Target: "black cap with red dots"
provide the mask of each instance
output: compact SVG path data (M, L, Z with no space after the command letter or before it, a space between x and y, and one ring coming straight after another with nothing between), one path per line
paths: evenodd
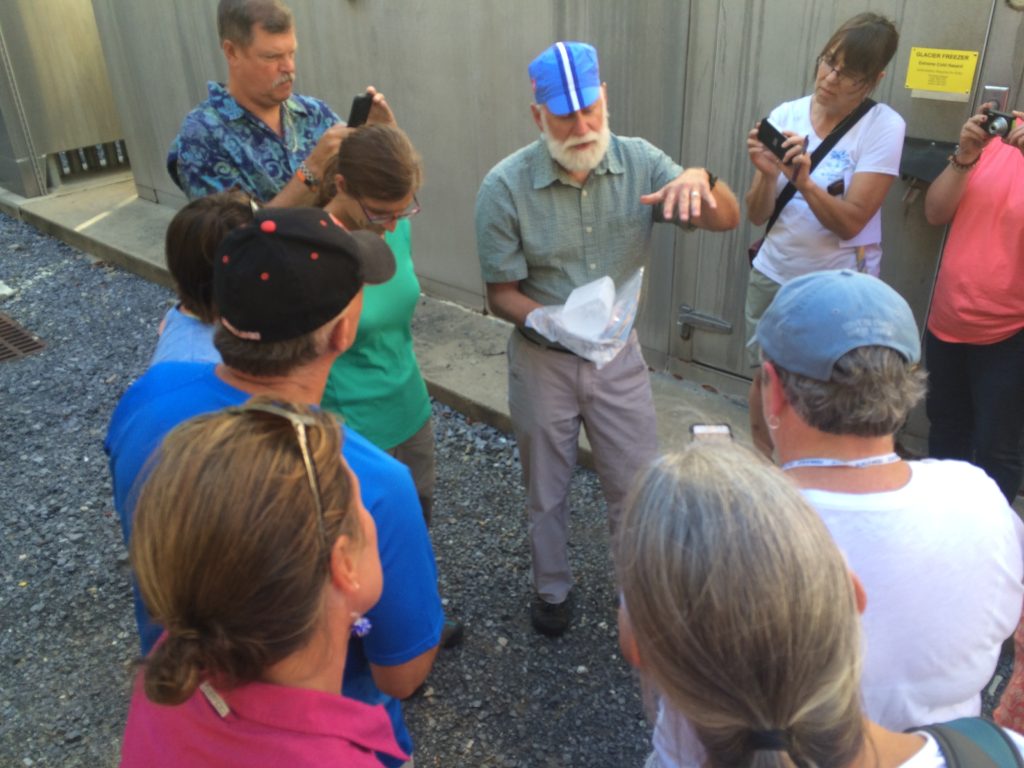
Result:
M303 336L323 326L345 309L364 284L380 284L388 281L395 273L395 258L383 238L371 231L348 232L339 221L319 208L263 208L255 214L253 222L230 232L219 246L214 265L214 301L222 323L227 330L240 338L266 342L283 341Z

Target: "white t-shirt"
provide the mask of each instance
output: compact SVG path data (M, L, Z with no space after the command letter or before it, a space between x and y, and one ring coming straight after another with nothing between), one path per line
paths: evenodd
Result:
M867 608L861 619L865 644L862 690L865 715L884 727L895 731L980 714L980 692L995 670L1003 641L1012 634L1019 621L1024 597L1024 527L992 480L983 471L965 462L925 460L910 463L912 478L901 490L872 494L849 494L805 489L805 498L818 511L867 592ZM665 768L701 765L704 754L688 721L673 710L660 707L654 733L654 749ZM917 768L945 763L919 762L920 754L905 765Z
M821 516L867 592L867 606L861 620L865 642L862 688L866 716L894 731L980 713L980 692L993 675L1003 641L1012 634L1021 618L1024 569L1024 527L994 483L982 470L965 462L926 460L910 463L912 478L904 488L885 493L849 494L805 489L804 496Z
M856 269L856 248L864 245L866 271L878 276L881 254L881 212L877 211L857 236L845 242L821 224L798 191L784 208L753 262L753 267L781 285L796 277L820 270L848 268ZM823 189L840 180L848 191L855 173L877 173L898 176L906 124L899 114L884 104L877 104L847 132L818 165L810 178ZM810 117L811 96L779 105L769 116L771 123L781 131L791 131L808 137L807 152L813 152L824 138L815 134ZM776 195L785 187L787 179L779 174Z

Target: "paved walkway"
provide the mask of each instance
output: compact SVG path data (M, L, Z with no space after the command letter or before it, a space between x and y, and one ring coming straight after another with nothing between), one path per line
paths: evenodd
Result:
M25 199L0 189L0 210L82 250L103 261L113 263L153 281L172 286L163 257L164 232L174 213L172 209L137 198L130 174L120 173L61 188L46 197ZM443 300L423 295L413 325L418 360L433 397L469 416L507 432L511 430L507 402L505 344L511 327L507 323ZM735 398L708 392L699 385L662 373L651 373L658 419L659 444L666 450L683 445L689 440L689 424L696 422L728 422L739 439L749 442L746 407ZM590 465L589 446L581 436L581 462Z

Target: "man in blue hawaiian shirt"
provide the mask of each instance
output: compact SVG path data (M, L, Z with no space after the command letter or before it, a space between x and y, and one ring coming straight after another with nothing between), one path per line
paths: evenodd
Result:
M291 10L279 0L221 0L218 7L218 32L228 69L227 84L208 82L208 98L188 114L168 153L167 166L170 176L191 200L235 186L268 204L278 206L312 205L329 160L335 156L346 129L338 115L323 101L292 92L297 44ZM393 122L393 117L382 95L368 87L375 96L368 122Z

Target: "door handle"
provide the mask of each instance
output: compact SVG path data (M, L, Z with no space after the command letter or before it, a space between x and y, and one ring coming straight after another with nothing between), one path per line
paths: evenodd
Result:
M681 304L679 310L677 324L680 328L680 337L685 340L689 340L695 328L716 333L731 334L733 329L732 323L722 318L698 311L686 304Z

